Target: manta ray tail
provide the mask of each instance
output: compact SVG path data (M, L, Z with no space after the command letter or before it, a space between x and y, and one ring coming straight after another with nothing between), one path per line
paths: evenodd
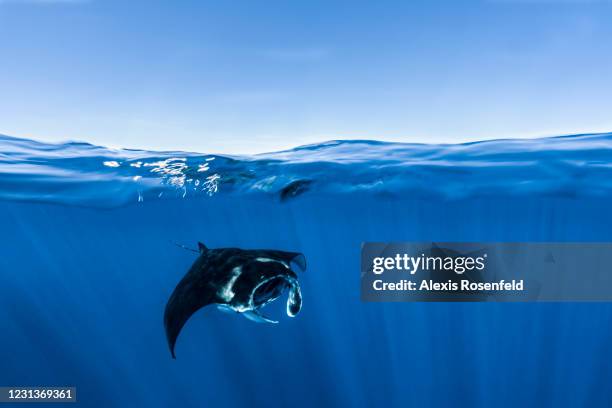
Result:
M190 248L186 246L173 241L171 241L173 244L183 249L196 253L200 253L200 254L204 253L208 251L208 249L204 243L198 242L198 250Z
M178 247L186 250L191 252L200 253L200 251L190 248L186 246L173 241L169 241Z

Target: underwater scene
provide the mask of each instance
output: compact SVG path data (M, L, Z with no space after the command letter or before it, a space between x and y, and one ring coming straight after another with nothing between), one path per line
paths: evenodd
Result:
M328 142L277 152L245 156L111 149L80 142L50 144L0 135L0 322L0 386L76 386L77 404L88 407L311 407L316 406L387 407L504 407L533 406L612 407L612 303L363 303L360 298L360 249L363 242L422 241L463 242L612 242L612 134L588 134L538 139L497 140L447 145L393 143L361 140ZM221 311L211 303L188 318L176 340L174 359L168 343L164 314L172 293L201 253L219 248L264 249L304 255L286 259L301 264L282 286L263 288L274 295L263 302L261 314L249 315L235 308ZM257 259L273 268L275 252L255 252Z

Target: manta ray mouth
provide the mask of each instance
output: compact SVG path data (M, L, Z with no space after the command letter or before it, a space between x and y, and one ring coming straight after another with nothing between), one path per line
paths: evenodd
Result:
M252 291L250 301L252 309L256 311L280 297L285 290L288 289L287 310L287 315L294 318L300 311L302 302L300 286L296 278L284 275L277 275L277 276L267 279L259 283ZM268 322L276 322L269 319L265 318Z

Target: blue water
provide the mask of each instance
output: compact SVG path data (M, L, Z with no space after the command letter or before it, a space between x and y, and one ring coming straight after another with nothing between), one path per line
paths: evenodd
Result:
M221 156L176 152L117 151L82 143L53 145L0 136L0 224L3 240L0 250L0 385L76 385L80 406L291 407L333 406L598 407L612 407L612 303L464 304L365 304L359 297L359 250L362 241L612 241L612 133L531 140L494 141L457 145L397 144L363 141L333 142L256 156ZM198 240L214 247L272 248L304 252L309 269L299 276L303 297L303 311L293 319L282 315L283 304L269 312L282 321L277 325L263 325L207 308L194 315L180 335L173 361L167 347L162 321L165 302L196 256L172 243L195 246Z

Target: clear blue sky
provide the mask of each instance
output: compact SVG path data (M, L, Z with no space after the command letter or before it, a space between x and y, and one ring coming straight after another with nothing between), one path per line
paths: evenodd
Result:
M521 137L612 130L612 2L604 0L378 1L256 1L0 0L0 133L52 141L75 139L111 146L235 153L264 151L337 138L432 142L447 142L504 137Z

